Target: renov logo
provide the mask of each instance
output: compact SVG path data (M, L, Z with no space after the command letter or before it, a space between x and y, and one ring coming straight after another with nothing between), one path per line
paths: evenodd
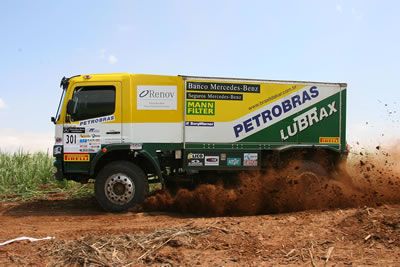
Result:
M159 99L171 99L175 97L175 93L173 92L164 92L152 90L143 90L143 91L139 93L139 97L142 98Z
M145 97L149 94L149 90L146 90L142 91L139 95L140 98L144 98Z
M137 110L177 110L178 94L177 86L167 85L138 85L136 94L137 106Z

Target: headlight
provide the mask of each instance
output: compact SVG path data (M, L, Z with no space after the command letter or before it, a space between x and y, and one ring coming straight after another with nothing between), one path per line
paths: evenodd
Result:
M63 150L62 146L58 145L57 145L53 147L53 156L60 155L62 154L62 150Z

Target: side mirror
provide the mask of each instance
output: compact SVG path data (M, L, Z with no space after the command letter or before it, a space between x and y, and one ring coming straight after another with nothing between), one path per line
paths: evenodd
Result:
M68 101L67 106L67 114L72 115L74 115L75 111L74 109L75 103L72 99Z

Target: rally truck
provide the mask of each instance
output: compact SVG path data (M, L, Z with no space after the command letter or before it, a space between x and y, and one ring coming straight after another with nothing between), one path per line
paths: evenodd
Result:
M166 186L187 179L200 180L211 173L228 174L252 170L264 170L278 166L290 160L291 155L300 151L309 160L322 157L334 166L346 152L346 83L336 83L190 76L170 76L121 73L111 74L100 74L80 75L61 79L62 95L56 116L51 119L55 124L55 142L53 153L55 158L56 178L83 182L94 180L96 197L100 205L107 211L123 211L136 204L143 202L149 191L149 184L156 183Z

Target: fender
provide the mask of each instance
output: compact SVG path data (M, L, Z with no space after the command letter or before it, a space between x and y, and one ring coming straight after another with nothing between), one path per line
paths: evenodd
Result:
M96 166L98 163L103 157L111 152L118 151L130 152L130 151L134 152L130 149L130 145L129 143L127 144L112 144L104 146L100 151L96 154L91 162L90 171L90 176L94 176ZM160 181L164 187L164 181L160 167L158 162L152 154L145 150L136 150L135 149L134 154L135 159L138 155L140 155L147 159L152 165L156 171L157 176L159 177Z
M138 152L137 150L137 154L135 157L138 155L142 155L143 156L152 164L156 171L157 175L158 176L163 187L164 187L165 183L164 184L164 179L162 174L161 169L158 162L155 158L157 157L155 156L154 156L147 151L145 150L139 150Z

